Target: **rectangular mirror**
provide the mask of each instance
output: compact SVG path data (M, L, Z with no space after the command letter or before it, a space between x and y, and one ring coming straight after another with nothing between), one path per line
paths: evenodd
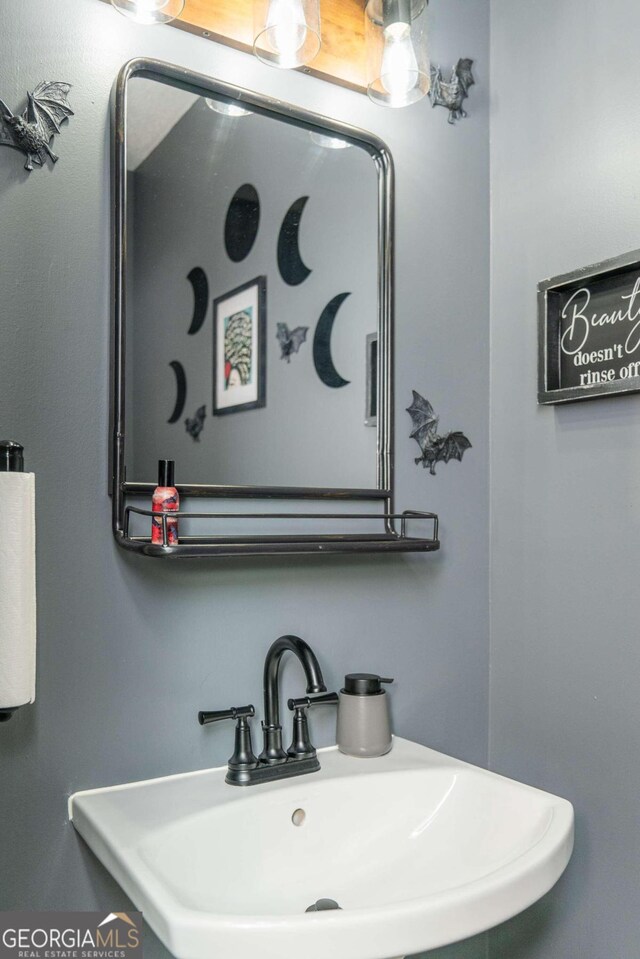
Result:
M129 264L127 279L127 394L125 462L131 480L154 479L158 457L175 460L177 478L219 485L376 487L376 430L367 426L367 338L378 326L378 171L368 152L345 141L247 110L137 75L129 84L127 122L127 221Z
M123 531L124 498L129 494L147 494L154 488L158 459L174 459L177 488L192 496L370 500L384 507L385 535L395 539L392 517L391 377L392 373L392 165L386 147L369 134L166 64L134 60L121 71L116 91L115 170L116 214L116 289L113 466L116 536Z

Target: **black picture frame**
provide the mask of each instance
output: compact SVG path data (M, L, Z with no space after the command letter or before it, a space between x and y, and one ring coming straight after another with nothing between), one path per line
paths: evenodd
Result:
M213 304L213 384L212 411L214 416L219 416L266 407L266 352L267 348L266 327L266 312L267 278L261 275L214 299ZM255 302L256 308L255 328L256 332L256 352L257 356L255 396L246 401L227 405L219 405L219 386L221 381L219 349L224 349L224 339L220 336L219 323L219 315L226 303L243 298L245 293L247 304ZM240 312L235 305L234 314Z
M640 373L640 293L636 297L633 292L640 289L640 249L569 273L549 278L538 285L538 405L549 405L640 392L640 375L631 375ZM571 333L579 347L585 338L584 348L576 349L574 344L569 355L574 356L570 378L567 374L567 361L562 349L563 321L565 334L572 321L577 332ZM627 351L628 339L637 326L638 353ZM567 306L580 294L582 298L577 313L568 311ZM603 317L609 317L609 321L602 322ZM615 317L620 311L621 319Z

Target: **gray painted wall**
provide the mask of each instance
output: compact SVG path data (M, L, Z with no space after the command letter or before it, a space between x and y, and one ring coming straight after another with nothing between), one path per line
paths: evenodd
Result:
M536 408L536 285L538 280L640 247L640 201L637 162L640 146L640 109L636 95L640 7L632 0L541 0L536 4L492 0L492 468L492 616L490 753L492 768L572 799L577 813L576 849L571 864L555 890L529 912L496 930L491 937L492 959L627 959L638 954L640 915L638 908L640 734L637 560L640 403L638 397L608 399L555 408Z
M38 473L39 678L37 704L24 710L0 731L3 818L0 825L0 909L126 909L126 898L81 843L66 820L66 797L74 790L223 763L229 752L229 730L201 730L195 720L196 709L259 699L263 656L270 641L284 631L297 631L315 646L333 688L346 670L362 668L394 673L393 710L397 732L474 762L485 763L488 674L488 8L485 0L433 0L433 58L452 64L466 50L476 55L478 85L472 89L469 119L454 129L426 100L404 111L385 111L358 95L298 74L280 73L248 57L172 29L134 27L98 0L4 0L0 38L0 91L13 104L44 76L70 80L75 117L59 139L60 164L27 177L14 151L0 154L0 432L26 443L29 466ZM107 472L109 314L109 93L119 65L136 54L164 58L361 125L386 139L396 159L398 189L397 344L398 504L441 512L443 550L436 556L168 565L125 555L111 543ZM412 386L427 395L450 428L463 428L474 445L463 461L442 468L435 479L414 465L407 413ZM485 954L482 939L443 953L477 959ZM301 688L294 663L286 665L286 690ZM331 721L315 723L319 743L332 739ZM149 958L165 954L150 933L146 946Z

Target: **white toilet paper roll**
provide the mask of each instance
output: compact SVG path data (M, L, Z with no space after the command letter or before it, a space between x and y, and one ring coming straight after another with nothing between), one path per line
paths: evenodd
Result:
M35 476L31 473L1 472L0 477L0 709L8 709L33 702L35 698L36 644L35 525Z

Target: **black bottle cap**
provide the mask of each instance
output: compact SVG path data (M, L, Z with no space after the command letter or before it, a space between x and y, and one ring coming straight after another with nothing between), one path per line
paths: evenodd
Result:
M174 487L175 475L175 462L172 460L159 460L158 465L158 487Z
M12 440L0 440L0 472L24 472L24 449L22 445Z
M358 695L362 696L373 695L378 695L384 692L380 684L388 684L393 682L393 678L384 678L375 674L365 673L354 673L345 675L345 686L342 692L351 695Z

